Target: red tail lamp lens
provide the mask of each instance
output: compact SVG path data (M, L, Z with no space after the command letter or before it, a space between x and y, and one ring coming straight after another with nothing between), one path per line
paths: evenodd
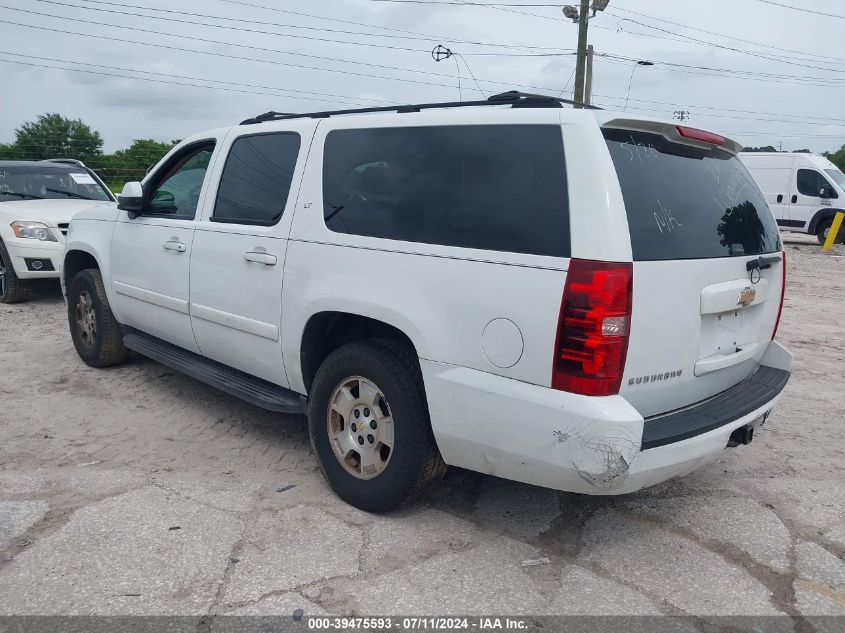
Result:
M786 271L787 269L786 252L785 250L781 252L782 278L782 285L779 308L774 329L772 335L772 341L775 338L781 318L784 302L786 286Z
M566 280L560 313L554 359L552 382L552 388L585 395L598 396L617 394L619 390L625 363L630 329L632 296L632 264L572 259Z

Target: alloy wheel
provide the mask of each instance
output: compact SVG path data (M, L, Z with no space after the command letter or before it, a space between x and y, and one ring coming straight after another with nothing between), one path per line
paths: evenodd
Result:
M338 461L348 473L359 479L372 479L384 472L392 456L394 443L394 432L392 414L384 394L372 381L360 376L352 376L341 381L332 392L327 413L327 429L333 453Z
M94 345L97 333L96 326L96 315L91 297L87 290L83 290L78 296L76 301L75 314L77 326L80 338L85 345L90 347Z

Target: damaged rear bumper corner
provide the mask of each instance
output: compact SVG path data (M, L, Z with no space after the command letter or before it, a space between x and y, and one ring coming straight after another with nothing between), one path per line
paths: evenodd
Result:
M433 431L444 461L448 464L525 483L584 494L611 495L629 493L690 472L717 458L725 451L732 431L746 425L757 425L776 404L779 393L722 425L683 439L644 451L642 443L645 420L622 396L587 397L522 382L467 368L421 360ZM770 366L787 372L791 365L791 354L774 341L763 360Z

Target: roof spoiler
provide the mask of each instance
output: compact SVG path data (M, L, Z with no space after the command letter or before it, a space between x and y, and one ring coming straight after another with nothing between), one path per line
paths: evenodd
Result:
M736 155L743 149L742 145L731 139L708 131L670 123L637 119L623 119L619 118L605 122L602 127L658 134L673 143L688 145L703 149L710 149L718 147Z

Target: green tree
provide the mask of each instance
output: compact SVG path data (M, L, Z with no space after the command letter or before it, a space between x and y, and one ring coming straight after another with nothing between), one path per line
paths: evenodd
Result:
M16 146L15 144L0 143L0 160L18 160L22 158L22 154Z
M15 145L23 159L72 158L84 161L102 154L103 139L99 133L79 119L73 120L54 113L40 114L35 122L26 122L17 129Z
M157 163L179 141L161 142L150 139L135 139L128 148L118 150L112 154L105 154L85 163L90 167L114 190L120 190L126 182L143 179L149 169Z
M742 152L775 152L779 151L772 146L770 144L769 146L755 147L747 147L743 148Z
M825 156L839 168L840 170L845 171L845 144L839 150L831 153L825 153Z

